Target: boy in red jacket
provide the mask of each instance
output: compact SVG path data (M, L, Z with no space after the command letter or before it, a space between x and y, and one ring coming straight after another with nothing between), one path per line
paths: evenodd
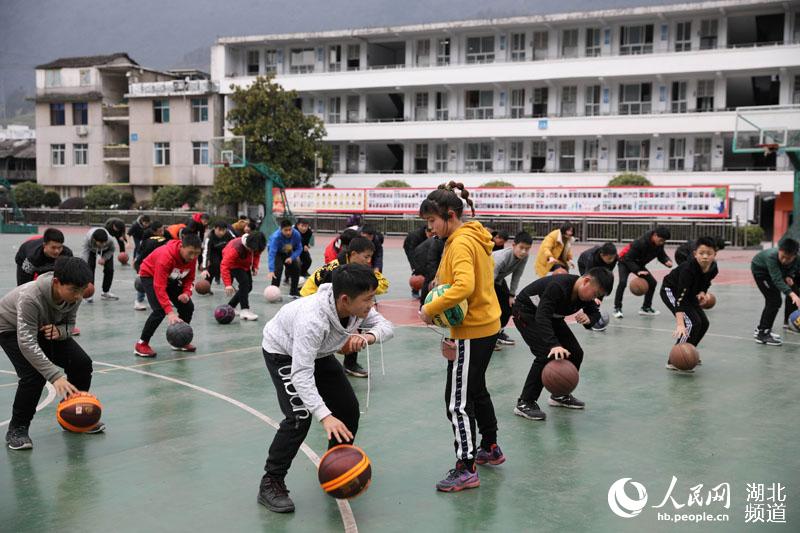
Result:
M257 274L260 262L260 257L266 246L266 237L262 232L256 231L230 241L223 250L223 255L220 267L220 273L225 289L226 296L232 297L228 304L233 307L241 306L240 316L242 320L256 320L259 316L249 310L249 294L252 290L253 282L253 276ZM238 282L238 292L233 288L233 278Z
M197 266L197 259L201 252L201 238L195 233L185 232L180 240L171 240L153 251L142 263L138 273L152 311L143 328L141 336L134 349L135 355L142 357L155 357L156 353L149 345L149 341L162 321L166 316L170 325L180 321L191 323L194 308L191 298L192 287ZM174 350L193 352L197 349L191 343L184 346L172 346Z

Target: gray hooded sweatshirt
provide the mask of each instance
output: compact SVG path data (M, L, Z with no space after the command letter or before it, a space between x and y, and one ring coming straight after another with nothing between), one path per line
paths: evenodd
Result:
M82 253L81 257L88 263L90 254L92 252L99 256L103 257L106 261L111 260L113 261L114 254L116 250L116 239L109 234L105 228L94 227L89 230L84 239ZM107 237L107 241L101 245L99 245L92 238L93 233L99 229L106 233Z
M76 313L81 302L56 304L52 296L53 271L41 275L35 280L17 287L0 299L0 333L16 332L21 353L40 374L51 383L64 376L63 371L49 360L38 343L38 332L43 325L55 324L59 332L59 339L55 343L68 338L76 320Z
M278 312L264 327L262 347L266 352L292 356L291 381L306 408L320 421L331 413L319 393L315 383L314 372L316 359L326 357L341 349L348 337L360 329L374 335L377 341L386 342L393 337L393 325L373 308L365 319L350 316L346 329L342 324L336 310L332 284L322 284L315 294L291 302L281 308Z

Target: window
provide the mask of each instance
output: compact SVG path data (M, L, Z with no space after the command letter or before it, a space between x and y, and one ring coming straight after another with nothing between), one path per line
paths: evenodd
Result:
M468 172L491 172L493 169L493 143L489 142L483 142L479 143L466 143L465 165Z
M650 114L651 110L651 83L643 83L641 84L620 85L620 93L619 114L624 115Z
M360 44L349 44L347 51L347 71L360 70Z
M154 145L154 166L166 166L170 165L170 142L155 142Z
M511 89L510 114L511 118L524 118L525 96L525 89Z
M795 75L794 80L793 90L792 97L792 104L800 104L800 75Z
M535 31L532 35L532 54L533 60L543 60L547 59L548 53L548 46L549 36L547 31Z
M678 22L676 25L675 50L676 52L687 51L691 51L691 21L684 22Z
M265 52L265 68L264 70L266 74L275 73L277 72L277 50L273 49L266 49Z
M88 125L88 102L75 102L72 104L73 116L73 125Z
M87 86L91 85L91 69L79 69L80 86Z
M578 55L578 30L575 29L562 30L562 37L561 56L566 58L577 57Z
M450 48L451 42L449 38L438 39L437 46L437 65L441 66L450 64Z
M568 171L575 171L575 140L562 140L559 144L559 171L563 172Z
M203 97L201 98L191 98L191 122L208 122L208 97Z
M154 123L168 123L170 119L169 101L166 99L157 99L153 101Z
M478 63L489 63L494 62L494 51L495 47L494 42L494 36L487 36L483 37L471 37L467 38L466 62L469 64Z
M649 166L649 154L650 140L644 140L628 141L626 140L619 140L617 146L617 171L633 171L648 170Z
M415 144L414 153L414 173L428 173L428 144Z
M310 73L314 72L315 64L315 53L314 48L304 48L300 49L292 49L290 53L290 72L294 74Z
M523 171L523 165L524 161L523 154L523 147L524 145L522 141L514 141L509 143L508 171L513 172L519 172Z
M712 140L709 136L702 138L695 138L694 150L693 167L694 171L711 171L711 146Z
M683 113L687 112L687 99L686 95L687 91L687 82L683 81L674 81L671 85L671 113Z
M329 97L328 113L328 117L327 121L330 123L339 123L341 120L341 97Z
M512 62L526 61L525 33L513 33L511 36L511 55L510 57Z
M88 144L84 143L73 144L73 164L76 166L83 166L88 165Z
M435 172L447 172L448 160L448 154L449 150L448 145L443 143L435 144Z
M65 103L50 103L50 126L59 126L65 124Z
M57 87L61 86L61 70L45 70L45 83L46 87Z
M359 121L359 114L360 100L358 95L348 95L346 103L347 123L354 123Z
M714 19L701 20L700 31L700 49L713 49L717 47L718 29L718 21Z
M254 76L259 75L260 65L260 54L259 50L248 50L246 55L247 63L247 75Z
M54 167L61 166L65 166L65 144L51 144L51 165Z
M575 116L577 113L577 86L568 86L562 88L561 107L561 116Z
M601 32L600 28L587 28L586 31L585 56L590 57L601 56Z
M583 140L583 171L598 171L598 161L599 143L598 139Z
M585 101L585 109L584 114L587 116L596 116L600 115L600 99L601 89L600 85L586 86Z
M711 80L699 80L697 84L697 95L696 110L699 112L709 112L714 110L714 98L715 84L713 79Z
M430 39L424 39L422 40L417 40L416 45L416 53L415 62L416 66L421 67L426 67L430 66Z
M653 49L653 24L634 26L621 26L620 55L626 55L652 53Z
M341 173L341 164L340 160L341 156L341 149L340 145L333 144L335 145L331 145L332 161L332 173Z
M538 141L532 141L531 148L531 172L542 172L545 170L546 162L547 148L546 141L536 140Z
M346 173L350 174L353 173L358 173L359 165L360 150L358 145L348 145L346 153Z
M193 160L193 165L209 165L209 149L208 142L192 142Z
M493 91L466 91L466 119L489 119L493 118L493 101L494 95Z
M448 107L448 93L444 92L436 92L436 120L448 120L449 116Z
M669 138L669 155L668 166L669 170L684 170L684 164L686 140L685 138Z
M429 97L429 93L415 93L415 104L414 119L418 121L423 121L428 120Z
M342 49L341 45L330 45L328 48L328 53L329 57L328 64L328 72L337 72L341 71L342 53Z
M532 117L536 118L541 117L546 117L548 113L548 87L538 87L533 89L532 98Z

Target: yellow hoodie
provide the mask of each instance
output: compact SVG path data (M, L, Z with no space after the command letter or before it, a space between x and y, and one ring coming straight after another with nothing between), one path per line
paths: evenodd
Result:
M493 244L490 233L478 221L470 221L462 225L448 237L436 278L437 285L450 284L451 288L446 291L443 296L422 307L428 316L433 316L449 308L466 299L468 304L467 315L460 326L451 329L450 337L456 339L474 339L486 337L496 334L500 329L500 309L494 288L494 261L492 255Z

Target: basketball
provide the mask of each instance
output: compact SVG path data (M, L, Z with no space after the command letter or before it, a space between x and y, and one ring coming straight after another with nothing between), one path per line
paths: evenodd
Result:
M194 288L197 294L204 295L211 293L211 285L209 281L205 279L200 279L195 282Z
M166 331L166 337L167 341L171 346L180 348L189 345L193 338L193 330L189 324L181 321L182 322L177 322L169 326Z
M555 396L562 396L570 394L577 386L579 381L579 374L577 369L573 363L566 359L551 360L546 364L542 372L542 381L545 387Z
M711 309L715 306L716 302L716 297L711 293L706 293L707 295L707 299L705 304L701 304L700 307L703 309L707 309L705 310Z
M121 264L123 265L127 265L129 260L129 258L126 252L120 252L118 255L118 259Z
M412 275L409 279L409 284L412 290L416 291L420 291L423 287L425 279L425 277L421 275Z
M140 277L137 276L134 280L134 287L137 292L145 292L144 289L142 282Z
M795 332L800 332L800 310L796 310L790 314L788 321L788 325L789 329Z
M214 317L218 323L223 324L228 324L232 322L235 316L235 312L234 308L226 304L222 304L215 308Z
M646 279L638 276L634 276L629 285L631 293L637 296L641 296L647 293L649 289L649 285Z
M65 429L69 431L80 433L86 432L96 426L100 420L102 412L102 405L94 395L86 392L80 392L62 400L58 405L56 413L58 423Z
M264 292L264 296L267 302L272 303L276 303L282 301L282 296L279 287L272 285L270 285L265 288Z
M348 499L358 496L368 488L371 480L371 462L362 449L352 445L339 445L330 449L323 455L318 468L318 479L323 490L329 495L338 499Z
M454 307L447 309L431 318L436 325L440 327L447 328L456 327L462 323L468 311L468 305L466 300L463 300ZM425 299L425 305L444 295L445 291L451 287L448 283L436 287L429 292Z
M85 289L84 290L83 294L83 298L89 298L93 296L95 292L95 289L93 283L89 283Z
M697 349L692 344L686 343L681 343L672 346L669 355L669 363L680 370L690 370L697 366L699 359L699 354Z

